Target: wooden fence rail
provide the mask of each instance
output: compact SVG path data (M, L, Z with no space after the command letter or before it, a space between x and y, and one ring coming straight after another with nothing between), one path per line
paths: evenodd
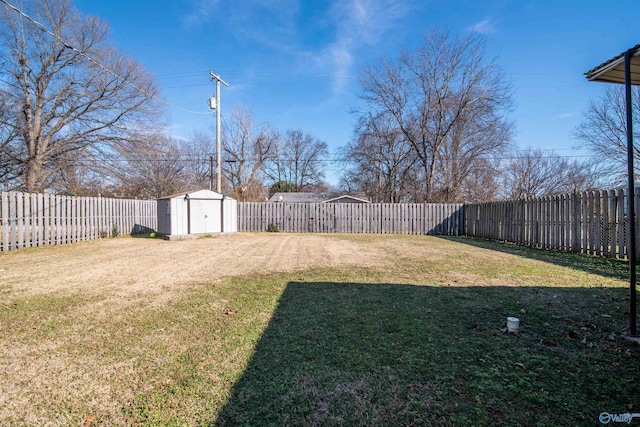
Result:
M541 248L590 254L612 258L627 258L628 220L626 213L626 197L623 190L595 190L585 192L528 199L465 205L466 227L466 235L488 238ZM640 212L640 189L636 189L636 212ZM638 220L640 216L636 214L636 230L638 230Z
M374 203L370 204L352 203L286 203L244 202L238 204L238 231L268 231L330 233L383 233L455 235L464 234L464 206L460 204L424 204Z
M102 198L98 197L77 197L42 194L32 194L16 192L1 192L0 197L0 250L5 251L29 247L70 243L102 237L138 233L157 229L156 201Z
M594 191L528 199L474 204L435 204L281 203L249 202L238 203L238 231L267 231L331 233L394 233L411 234L466 235L488 238L541 248L584 253L613 258L627 258L627 214L624 190ZM106 236L129 234L154 230L157 226L156 201L61 196L12 192L1 192L0 197L0 250L5 251L28 247L69 243ZM640 189L636 189L636 212L640 212ZM640 233L640 215L636 215L636 230Z

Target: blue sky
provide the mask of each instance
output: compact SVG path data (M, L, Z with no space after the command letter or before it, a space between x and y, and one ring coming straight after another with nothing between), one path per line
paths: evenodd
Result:
M349 112L359 106L357 77L360 67L377 62L384 57L396 57L401 49L413 49L421 43L423 34L435 28L461 34L473 31L485 34L488 58L495 58L511 81L516 107L511 116L516 126L515 144L520 148L530 147L557 150L558 155L578 155L571 135L590 99L597 97L605 90L607 84L586 82L583 73L640 42L636 17L638 4L636 0L583 1L563 0L532 1L522 0L329 0L325 1L295 0L76 0L75 4L85 14L96 15L111 24L113 42L153 72L162 86L164 99L179 108L169 107L170 132L175 136L189 138L195 130L213 133L215 117L207 114L207 100L216 92L208 71L216 72L231 85L221 93L223 121L235 106L251 110L257 123L268 123L280 130L298 128L328 142L332 155L351 138L355 117ZM335 183L338 170L333 166L329 171L329 182Z

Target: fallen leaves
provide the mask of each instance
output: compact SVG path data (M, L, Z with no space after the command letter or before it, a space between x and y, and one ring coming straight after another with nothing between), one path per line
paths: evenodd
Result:
M567 336L568 339L574 341L579 339L582 337L577 332L572 330L573 331L569 331L566 336Z
M97 420L97 414L94 414L90 416L85 420L84 426L86 427L90 427L92 422L96 420Z

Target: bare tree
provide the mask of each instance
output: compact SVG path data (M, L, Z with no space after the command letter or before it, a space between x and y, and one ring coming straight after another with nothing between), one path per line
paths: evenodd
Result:
M62 194L74 196L111 196L117 182L111 173L107 179L107 169L93 159L77 156L72 160L58 163L56 174L50 180L49 188L56 194Z
M603 174L612 177L612 184L619 184L625 182L627 174L626 110L624 89L620 86L609 86L602 97L591 101L584 114L584 118L574 131L574 136L583 147L590 151L598 158ZM636 124L640 121L640 87L635 87L632 93L632 109L633 119ZM636 175L640 172L640 149L636 143L634 147L634 162ZM634 138L636 142L640 137L640 130L637 126L634 130Z
M512 124L504 117L511 107L510 88L500 69L494 62L485 60L485 46L483 37L475 34L453 38L447 33L434 31L425 36L423 44L414 52L403 52L396 61L384 60L379 65L366 68L360 77L361 97L367 104L366 114L376 117L390 115L418 158L425 181L424 198L428 201L458 201L462 196L460 186L473 167L474 159L482 158L486 159L507 147L512 131Z
M209 188L213 175L210 170L210 160L214 153L214 148L215 144L211 136L203 132L196 132L191 139L182 142L180 146L185 165L184 174L185 172L185 185L186 189L194 189Z
M0 79L0 181L4 189L8 190L17 189L19 185L15 178L19 176L22 169L20 161L20 156L13 146L13 142L18 136L16 127L5 125L16 119L19 115L19 111L13 99L2 85L2 81Z
M504 197L511 198L533 197L586 190L595 185L597 179L590 164L564 159L551 152L545 152L538 150L529 149L522 153L515 155L506 166L504 173Z
M265 170L266 175L275 183L286 183L295 191L303 191L323 182L325 165L323 163L328 155L328 147L326 143L299 129L286 130L284 137L279 140L274 153L267 163Z
M474 160L473 166L465 177L462 186L462 192L465 202L479 203L491 201L498 199L501 194L502 187L501 176L501 171L499 167L499 160L479 158Z
M375 118L369 116L362 116L356 128L354 140L341 150L341 155L346 169L341 179L342 186L349 191L364 191L373 202L390 202L414 201L410 191L422 180L416 174L415 166L417 158L409 145L405 143L403 134L388 115Z
M265 162L269 160L274 153L278 135L268 126L256 127L253 122L253 118L249 110L235 109L232 113L231 125L225 127L222 139L223 161L222 169L233 196L240 201L256 201L265 200L266 192L262 177L262 172Z
M22 181L22 186L28 191L41 191L49 185L52 177L60 167L65 167L78 151L106 150L125 141L132 142L132 129L137 134L158 115L158 104L154 98L159 91L152 77L138 63L113 48L108 39L109 26L94 17L82 17L69 0L21 1L24 12L41 26L5 5L0 5L0 54L10 60L0 63L0 74L4 82L4 96L17 114L1 115L2 125L12 137L4 143L3 151L11 162L10 173Z
M441 150L442 155L438 157L435 179L436 185L435 192L437 200L448 203L453 202L473 201L477 197L484 198L488 196L486 191L490 189L491 176L487 175L487 171L498 168L499 160L495 159L496 155L503 153L507 146L511 131L511 124L499 117L489 112L479 112L483 120L464 119L466 114L477 114L483 107L479 105L474 111L469 110L461 112L460 120L453 125ZM485 194L473 193L466 191L472 188L474 179L482 180L488 186L484 188Z
M120 146L110 170L119 178L116 187L116 196L120 197L154 199L191 189L186 171L187 162L180 141L161 134L144 139L140 138L136 143L129 146Z
M210 138L203 134L196 134L193 139L186 140L173 138L161 133L153 135L149 134L138 136L134 144L121 144L99 158L92 155L83 156L79 151L73 159L64 163L60 162L56 173L52 175L50 188L58 194L65 194L81 196L104 196L142 198L157 198L181 191L207 188L209 181L209 155L211 148Z

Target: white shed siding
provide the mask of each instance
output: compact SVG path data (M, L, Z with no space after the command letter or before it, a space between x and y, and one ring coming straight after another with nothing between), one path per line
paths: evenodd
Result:
M170 235L172 230L171 217L171 209L172 199L162 199L157 201L157 231L161 234Z
M192 234L197 234L221 232L221 200L215 200L191 199L189 202L189 207L191 223L190 232Z
M225 198L223 202L224 203L223 212L223 232L237 232L238 226L238 204L237 200L229 198Z
M187 203L183 197L177 197L170 199L171 203L171 215L170 213L171 221L171 235L179 235L188 234L187 207Z
M191 234L202 234L237 231L237 201L209 190L200 190L193 192L179 194L158 200L158 232L166 236L181 236Z

